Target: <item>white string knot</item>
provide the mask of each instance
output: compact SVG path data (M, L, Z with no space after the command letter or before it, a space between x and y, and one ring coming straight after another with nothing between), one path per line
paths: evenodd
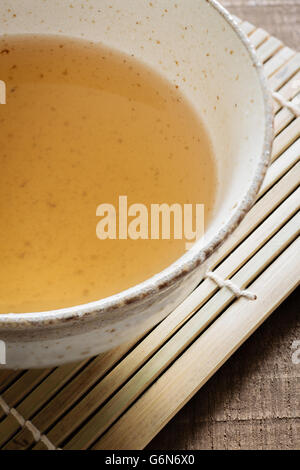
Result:
M218 287L223 288L227 288L238 298L244 297L245 298L252 301L257 299L257 296L253 293L248 290L245 290L241 289L235 284L232 281L223 279L215 273L211 272L207 272L206 277L212 280Z
M272 95L275 100L283 107L285 107L291 111L294 114L296 118L299 117L300 117L300 107L290 101L286 100L281 94L277 92L273 92Z
M0 394L0 405L7 416L12 415L22 428L26 428L30 431L34 438L35 442L42 442L46 446L48 450L62 450L55 447L46 435L42 434L31 421L25 419L15 408L11 408Z
M31 421L25 419L15 408L11 408L6 402L0 394L0 405L4 412L7 416L12 415L22 428L27 428L31 433L36 443L37 442L42 442L48 450L62 450L62 449L55 447L53 443L49 440L47 436L41 433ZM212 280L219 288L227 288L238 298L244 297L252 301L257 299L256 295L248 290L244 290L240 288L230 280L225 280L223 279L215 273L210 271L206 273L205 277ZM272 92L273 97L282 107L286 107L288 109L294 114L296 118L300 117L300 107L290 101L286 100L279 92Z

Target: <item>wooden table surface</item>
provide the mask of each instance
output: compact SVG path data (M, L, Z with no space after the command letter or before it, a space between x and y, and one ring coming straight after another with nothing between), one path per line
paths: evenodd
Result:
M294 293L197 394L174 418L149 445L148 449L168 450L177 449L280 449L284 450L300 448L299 387L300 365L295 363L292 346L293 342L300 341L300 327L299 318L300 294L299 290ZM282 40L289 47L300 50L300 0L224 0L220 2L234 14L263 28Z

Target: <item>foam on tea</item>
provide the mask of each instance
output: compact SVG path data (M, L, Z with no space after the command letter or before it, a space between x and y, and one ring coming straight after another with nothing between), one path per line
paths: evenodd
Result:
M118 208L119 195L127 195L129 204L189 204L204 203L207 224L213 207L216 189L216 174L210 142L205 130L192 108L179 92L178 87L167 82L149 68L134 59L98 45L83 41L56 37L13 36L0 39L0 79L6 83L6 105L0 105L0 313L41 311L72 306L97 300L121 291L146 279L171 264L185 252L186 239L154 240L99 240L96 235L97 218L95 212L100 203L109 203Z

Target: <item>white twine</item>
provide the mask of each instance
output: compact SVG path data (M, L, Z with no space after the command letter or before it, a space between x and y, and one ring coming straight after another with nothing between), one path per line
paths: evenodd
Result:
M212 272L206 272L206 277L210 279L217 284L217 286L221 288L225 287L229 289L237 298L243 297L253 301L257 299L257 296L253 293L248 290L244 290L239 288L236 284L229 280L225 280L216 274Z
M42 442L48 450L62 450L62 449L55 447L53 443L49 440L47 436L41 433L33 423L29 420L25 420L23 416L14 408L11 408L6 402L0 394L0 405L7 416L12 415L22 428L27 428L33 436L35 442ZM215 273L211 272L207 272L205 277L211 279L220 288L226 287L238 298L243 297L253 301L257 299L256 295L248 290L241 289L235 284L232 281L223 279ZM300 109L298 106L287 100L278 92L273 92L272 95L275 100L283 107L285 107L291 111L296 117L300 117Z
M237 298L243 297L253 301L257 299L256 295L248 290L241 289L235 284L232 281L223 279L215 273L211 272L207 272L206 277L212 280L217 286L221 288L225 287L229 289ZM300 107L290 101L286 100L280 93L276 92L272 92L273 97L282 107L286 107L288 109L294 114L296 118L300 117Z
M48 450L62 450L55 447L46 435L42 434L31 421L25 419L15 408L11 408L0 394L0 405L7 416L12 415L20 425L22 428L26 428L30 431L34 438L35 442L42 442L46 446Z
M273 92L272 95L275 100L282 106L288 108L295 116L296 117L300 117L300 107L290 101L286 100L281 94L277 92Z

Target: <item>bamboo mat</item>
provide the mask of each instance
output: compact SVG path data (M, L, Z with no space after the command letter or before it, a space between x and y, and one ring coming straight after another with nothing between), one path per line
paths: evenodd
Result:
M121 346L117 349L78 364L71 364L53 369L0 372L0 393L4 399L27 423L22 427L12 414L6 415L0 407L0 448L5 450L22 449L44 450L48 448L77 449L143 449L164 426L299 284L300 276L299 252L300 200L300 120L289 110L274 102L275 113L275 137L271 165L255 205L234 233L211 260L211 270L224 279L230 279L241 288L249 288L258 298L254 301L243 298L237 300L228 288L220 288L210 279L204 280L182 304L158 326L137 342ZM237 20L252 42L264 67L271 89L279 92L287 100L299 105L300 95L300 54L283 45L279 40L249 23Z

